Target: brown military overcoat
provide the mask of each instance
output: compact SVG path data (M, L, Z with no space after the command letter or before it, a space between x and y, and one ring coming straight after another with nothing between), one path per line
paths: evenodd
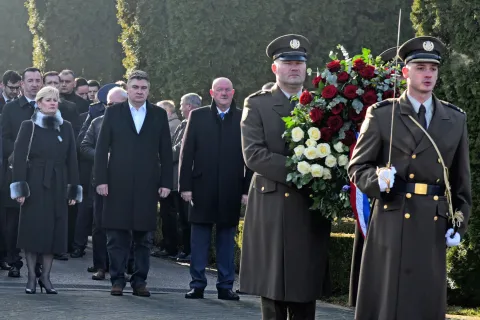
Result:
M363 254L356 312L356 320L444 320L446 304L446 244L445 233L451 226L447 219L448 205L445 196L422 195L395 191L395 186L405 182L444 186L444 179L438 154L429 139L407 115L417 116L405 92L395 106L391 162L397 171L393 189L388 195L384 192L380 193L376 171L376 167L384 167L388 161L393 99L382 102L369 108L348 169L349 176L359 189L374 200L372 219L367 236ZM436 143L449 170L454 209L462 211L466 219L459 231L463 238L471 206L471 193L467 128L465 113L456 107L433 97L434 114L427 131Z
M282 135L286 129L282 117L289 116L293 109L284 93L275 85L271 91L259 91L246 99L241 123L243 152L246 165L255 172L251 182L245 219L240 274L240 291L276 300L292 302L312 302L321 296L328 262L327 250L331 224L327 220L315 218L308 208L307 196L288 186L286 180L287 176L286 159L289 152Z

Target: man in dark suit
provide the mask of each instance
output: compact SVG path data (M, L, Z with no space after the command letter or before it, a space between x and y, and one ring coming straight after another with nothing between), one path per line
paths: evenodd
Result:
M234 240L240 215L241 203L246 203L249 183L251 178L250 171L246 169L242 154L240 125L241 111L237 109L233 100L234 90L231 81L226 78L217 78L213 83L210 92L213 99L211 105L191 112L187 126L180 155L179 184L179 190L184 200L191 203L189 218L191 225L191 260L190 271L192 278L190 285L190 291L184 296L188 299L197 299L202 298L207 282L205 275L213 225L216 224L216 256L218 272L217 290L219 299L230 300L239 300L239 296L232 291L235 273L234 260Z
M22 75L22 86L24 94L19 98L8 103L4 106L1 121L3 140L3 159L6 169L6 179L5 177L2 193L2 197L5 214L7 263L11 266L8 275L10 277L20 277L20 270L23 265L20 254L20 250L16 246L17 242L19 214L20 208L18 202L10 198L9 186L12 178L12 172L11 168L14 145L21 123L25 120L30 119L36 107L35 97L37 93L43 86L42 76L40 70L36 68L26 68Z
M75 81L75 74L70 70L64 70L59 73L60 79L60 88L61 98L67 100L76 104L76 107L79 114L86 112L88 112L89 107L89 103L87 100L83 99L75 93L76 82Z
M172 148L166 111L147 102L150 84L148 76L144 71L134 71L129 77L127 87L128 101L107 108L98 140L94 161L94 173L97 192L104 197L104 208L102 222L107 234L107 248L110 259L110 273L112 285L111 295L122 295L125 284L125 270L132 238L135 244L134 251L134 272L130 280L134 295L146 297L151 295L146 286L146 280L149 269L150 250L153 239L152 233L156 230L158 196L165 198L169 195L173 182Z
M3 88L3 92L0 96L0 113L2 113L3 107L5 104L17 98L20 93L21 83L21 76L17 72L12 70L9 70L4 73L2 81Z
M6 247L6 240L5 242L6 230L4 212L0 207L0 270L9 270L10 268L7 262ZM4 165L3 158L3 139L1 133L1 113L0 115L0 187L3 183L4 169L3 163Z

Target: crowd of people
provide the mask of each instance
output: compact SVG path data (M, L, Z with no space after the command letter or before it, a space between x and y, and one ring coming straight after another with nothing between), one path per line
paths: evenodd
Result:
M174 100L164 100L153 105L148 99L151 85L147 72L136 70L129 75L127 81L100 85L98 81L79 78L70 70L43 72L30 66L20 74L10 70L4 73L0 98L2 170L0 269L8 270L8 277L20 277L23 249L28 273L25 293L34 294L38 285L49 294L57 293L50 280L53 259L83 258L91 232L93 252L92 280L104 280L110 273L111 295L121 296L128 281L135 296L150 297L146 283L152 255L190 263L191 281L185 299L203 299L207 281L205 274L214 224L215 228L218 299L240 300L238 293L232 290L235 277L234 244L242 203L246 208L240 274L240 291L261 297L262 319L315 319L316 300L326 292L328 276L328 246L331 224L327 219L315 219L309 212L308 194L287 182L286 160L289 154L283 136L285 125L282 119L291 113L304 88L310 43L304 36L289 34L275 39L266 47L276 81L268 84L245 100L243 111L235 104L233 82L224 77L214 79L210 90L211 104L203 107L202 98L197 93L186 93L179 102L180 120ZM437 38L422 37L409 40L388 59L402 59L407 88L401 97L380 102L369 108L348 168L350 179L372 199L372 215L366 239L356 250L363 252L353 263L360 284L351 290L358 294L356 319L444 319L446 300L445 248L458 245L465 232L471 205L468 141L464 111L432 95L438 74L438 66L445 47ZM157 227L158 203L162 220L163 241L159 250L152 250L153 237ZM462 218L455 228L450 228L448 206ZM394 166L383 168L387 161L390 138ZM396 122L395 136L389 136L392 116Z

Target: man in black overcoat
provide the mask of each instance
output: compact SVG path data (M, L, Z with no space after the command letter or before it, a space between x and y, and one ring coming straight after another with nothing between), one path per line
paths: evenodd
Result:
M207 285L205 274L213 224L216 224L216 258L218 273L217 289L219 299L230 300L238 300L239 296L232 291L235 273L234 256L235 235L240 215L241 203L246 203L248 190L252 174L245 166L242 153L240 124L241 116L241 111L237 109L233 100L234 90L231 81L226 78L217 78L213 83L210 92L213 99L211 106L200 108L191 112L185 132L180 156L179 175L179 190L184 200L191 203L189 218L191 225L191 260L190 271L192 278L190 285L190 291L184 296L188 299L203 298L204 289Z
M125 284L125 270L132 237L134 242L134 272L130 280L134 295L143 296L151 296L146 286L146 280L149 269L150 250L153 239L152 233L156 230L158 196L164 198L168 196L173 184L172 148L166 111L151 104L147 100L150 84L148 76L144 71L134 71L129 77L127 85L128 101L113 105L106 110L95 153L94 164L94 173L97 192L104 197L104 208L102 222L107 234L107 248L110 259L109 270L112 284L111 295L122 295Z

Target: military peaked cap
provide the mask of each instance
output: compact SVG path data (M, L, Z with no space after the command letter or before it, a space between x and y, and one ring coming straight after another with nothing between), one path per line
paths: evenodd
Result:
M266 53L268 57L274 60L293 61L307 61L307 55L310 50L310 44L309 40L305 37L301 35L292 34L288 34L279 37L275 39L268 45L266 49Z
M422 36L411 39L407 41L400 47L399 52L399 56L406 64L410 62L427 62L439 64L441 59L441 56L445 50L445 45L438 39L434 37L428 36Z
M97 94L97 97L99 101L106 105L107 103L107 97L108 93L111 89L115 87L119 87L120 86L114 83L108 83L110 84L106 84L100 88Z

